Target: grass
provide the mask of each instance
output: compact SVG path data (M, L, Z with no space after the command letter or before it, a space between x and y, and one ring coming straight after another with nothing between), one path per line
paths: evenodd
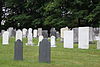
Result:
M59 39L57 39L57 47L55 48L51 48L51 62L50 64L46 63L39 63L38 60L39 50L38 46L27 46L24 44L28 41L25 39L23 39L24 46L23 47L24 54L23 57L24 55L24 60L22 61L15 61L13 60L14 54L14 43L15 39L14 38L10 38L10 42L9 45L2 45L2 40L0 36L0 67L100 67L100 50L97 50L96 48L96 44L92 44L90 45L90 49L85 50L81 49L79 49L78 50L77 45L76 43L73 49L63 48L63 44L61 43ZM37 45L38 40L37 39L33 39L34 44Z

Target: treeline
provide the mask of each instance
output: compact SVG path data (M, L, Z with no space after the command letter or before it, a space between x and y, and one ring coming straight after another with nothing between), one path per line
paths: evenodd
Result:
M29 27L33 28L37 28L41 27L45 29L50 29L51 27L55 27L56 29L60 29L62 27L69 26L67 27L74 28L72 27L86 26L99 27L100 25L100 0L0 0L0 21L2 20L6 20L6 23L0 27L5 28L11 27L18 28L29 28ZM6 7L5 8L9 14L6 16L1 17L3 16L1 15L4 15L5 12L2 11L2 7Z

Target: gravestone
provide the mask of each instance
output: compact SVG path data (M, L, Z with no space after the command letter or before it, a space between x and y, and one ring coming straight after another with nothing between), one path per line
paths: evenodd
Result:
M13 27L9 27L8 29L9 35L9 37L13 37L12 36Z
M84 49L88 49L89 47L89 27L79 27L79 34L78 32L79 36L79 41L78 48Z
M14 50L14 60L23 60L23 45L22 41L18 39L15 43Z
M38 47L41 41L42 41L44 37L43 36L39 36L38 45Z
M37 30L35 28L33 31L33 37L36 38L37 38Z
M97 49L100 49L100 29L99 31L97 43Z
M38 28L38 37L42 35L42 28Z
M73 32L74 34L73 35L74 39L74 43L77 43L78 45L78 28L73 28Z
M44 38L48 38L48 30L44 30L43 29L42 34Z
M16 29L13 29L12 32L12 36L15 37L16 35Z
M6 31L5 30L1 30L1 35L4 35L2 34Z
M51 47L56 47L56 41L54 40L56 40L55 36L51 36Z
M30 45L33 46L33 39L32 34L32 30L33 29L29 28L27 37L28 39L28 43L27 41L26 45Z
M91 27L89 27L89 43L92 43L94 40L95 36L94 35L93 28Z
M22 29L23 37L24 38L26 38L27 34L27 29L25 28Z
M51 28L50 32L50 36L55 36L56 38L56 29L55 28Z
M57 30L56 35L57 36L55 37L60 38L60 34Z
M4 45L9 44L9 32L7 31L6 30L3 34L2 41L3 46Z
M50 43L48 40L49 39L44 38L46 39L44 39L40 42L39 51L39 62L42 63L50 63L50 55L51 54L50 50L51 52Z
M64 31L64 48L73 48L73 30L67 31L68 30Z
M19 28L16 32L16 42L19 38L22 42L22 32Z
M66 28L62 28L60 29L61 37L61 42L63 42L64 36L64 31L69 29L67 28L69 27L64 27Z

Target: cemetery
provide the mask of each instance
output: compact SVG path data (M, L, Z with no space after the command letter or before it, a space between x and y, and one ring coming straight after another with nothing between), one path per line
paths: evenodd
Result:
M0 67L100 67L100 0L0 0L0 24L1 22L0 29Z
M99 37L100 37L100 33L95 33L93 28L92 27L92 32L89 32L90 28L91 27L81 27L77 28L78 30L79 31L75 31L74 29L71 30L67 28L69 27L65 27L65 30L59 32L62 33L58 35L61 37L57 37L56 38L57 34L54 34L56 30L51 32L50 35L50 36L48 36L49 34L42 29L43 28L34 29L34 30L31 28L27 29L24 31L22 31L26 28L22 28L24 29L22 30L19 29L15 31L17 33L13 33L13 31L6 31L0 32L3 34L0 37L0 66L3 67L19 67L17 66L24 67L32 67L30 66L41 67L47 66L54 67L67 67L65 66L72 67L98 67L100 66L99 61L100 63L100 41ZM97 34L98 36L94 35L92 34ZM73 36L75 35L76 37ZM14 30L13 28L12 30ZM90 36L91 34L91 38ZM35 31L37 32L34 32ZM16 36L13 36L14 35ZM77 35L79 36L76 36ZM75 40L76 39L78 40Z

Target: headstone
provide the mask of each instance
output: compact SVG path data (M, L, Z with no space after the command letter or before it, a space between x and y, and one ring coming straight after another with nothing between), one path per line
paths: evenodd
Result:
M22 32L19 28L16 32L16 42L19 38L22 42Z
M9 35L9 37L13 37L12 36L13 27L9 27L8 29Z
M54 40L56 40L55 36L51 36L51 47L56 47L56 41Z
M94 40L95 36L94 35L93 28L91 27L89 27L89 43L92 43Z
M55 36L56 38L56 29L55 28L51 28L50 32L50 36Z
M57 36L55 37L60 38L60 34L57 30L56 35Z
M38 37L42 35L42 28L38 28Z
M27 34L27 29L25 28L22 29L23 37L24 38L26 38Z
M65 32L64 30L64 48L73 48L73 42L74 44L73 39L73 30L68 31L67 29Z
M48 30L44 30L43 29L42 34L44 38L48 38Z
M14 50L14 60L23 60L23 45L22 41L18 39L15 43Z
M35 28L33 32L33 37L36 38L37 38L37 30Z
M74 39L74 43L77 43L78 45L78 28L73 28L73 32L74 34L73 35Z
M1 30L1 35L4 35L2 34L6 31L5 30Z
M97 49L100 49L100 29L99 32L97 43Z
M43 36L39 36L38 45L38 47L41 41L42 41L44 37Z
M4 45L9 44L9 32L7 31L6 30L3 34L2 41L3 46Z
M64 31L69 29L67 28L69 27L64 27L66 28L62 28L60 29L61 37L62 38L64 38Z
M28 42L27 41L26 45L30 45L33 46L33 39L32 35L32 31L31 27L28 31L28 36L27 34Z
M16 29L13 29L12 32L12 36L15 37L16 35Z
M84 49L88 49L89 47L89 27L79 27L79 41L78 48Z
M62 28L60 29L61 37L61 42L63 42L64 36L64 31L69 29L67 28L69 27L64 27L66 28Z
M39 62L42 63L50 63L50 54L51 54L50 50L51 52L50 43L46 38L44 39L40 42L39 51Z

